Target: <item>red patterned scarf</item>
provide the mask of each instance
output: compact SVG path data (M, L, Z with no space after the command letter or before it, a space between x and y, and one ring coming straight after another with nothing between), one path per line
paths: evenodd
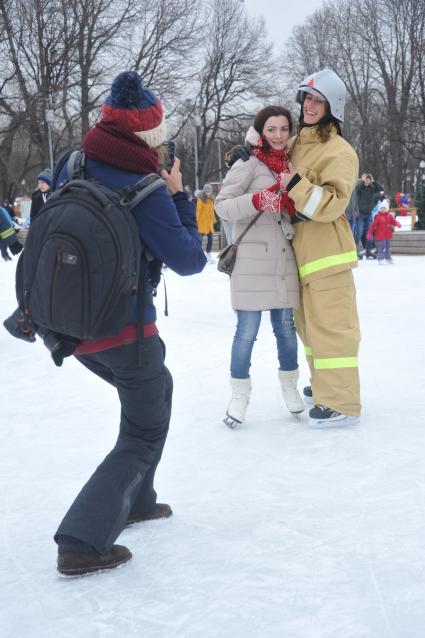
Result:
M254 147L251 153L270 168L277 180L277 176L288 170L289 158L289 149L277 150L271 148L266 152L260 147Z
M83 150L89 158L99 160L123 170L135 173L159 173L159 162L157 153L123 123L119 121L112 121L104 122L100 121L86 134L83 140Z

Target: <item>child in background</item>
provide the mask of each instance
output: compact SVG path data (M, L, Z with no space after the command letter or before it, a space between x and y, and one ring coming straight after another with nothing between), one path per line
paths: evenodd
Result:
M378 251L378 263L383 266L385 258L386 264L394 264L391 255L391 242L393 235L393 231L396 226L401 228L401 224L389 213L389 204L388 200L382 200L379 211L368 230L367 237L368 240L372 239L372 235L374 235Z
M207 238L206 255L208 263L214 263L211 253L212 247L214 227L216 220L214 209L214 203L212 190L212 186L209 184L205 184L203 189L199 193L197 197L196 214L196 219L198 227L198 232L202 238L205 234Z

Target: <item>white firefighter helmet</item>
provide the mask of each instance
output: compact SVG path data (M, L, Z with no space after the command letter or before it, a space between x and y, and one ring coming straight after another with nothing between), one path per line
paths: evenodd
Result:
M332 115L341 122L343 122L346 97L346 88L344 83L338 75L330 69L324 69L308 76L300 85L298 89L296 99L298 103L302 104L304 99L303 93L308 93L322 97L326 99L330 106L330 110Z

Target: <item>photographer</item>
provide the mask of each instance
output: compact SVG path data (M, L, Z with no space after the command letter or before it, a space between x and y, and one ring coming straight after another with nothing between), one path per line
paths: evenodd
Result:
M121 406L120 430L116 444L81 490L62 521L55 535L58 546L58 571L66 575L81 575L114 568L128 561L132 555L126 547L113 544L125 525L172 516L170 505L158 503L153 485L156 468L160 460L167 435L171 412L172 376L164 364L165 346L159 337L152 295L163 261L179 275L190 275L202 271L206 262L198 237L194 206L183 189L178 158L169 172L159 169L165 162L163 144L166 137L166 128L162 104L154 94L143 86L141 77L135 72L122 72L113 81L110 93L102 107L100 120L83 138L86 176L116 191L132 186L146 174L160 173L166 183L143 199L132 211L137 225L142 249L148 249L153 258L145 267L143 334L143 357L139 360L139 344L137 334L137 312L142 302L135 294L133 322L127 325L113 337L71 344L70 349L86 368L116 388ZM52 191L68 180L67 164L64 159L56 168L52 183ZM14 319L33 340L36 327L28 325L22 312ZM46 343L51 351L64 344Z

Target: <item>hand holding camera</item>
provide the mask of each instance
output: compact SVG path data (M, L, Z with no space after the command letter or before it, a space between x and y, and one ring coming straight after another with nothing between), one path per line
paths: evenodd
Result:
M165 168L161 172L161 177L166 181L168 189L171 195L174 195L178 192L184 191L183 190L182 176L180 172L180 160L175 157L173 165L169 173Z

